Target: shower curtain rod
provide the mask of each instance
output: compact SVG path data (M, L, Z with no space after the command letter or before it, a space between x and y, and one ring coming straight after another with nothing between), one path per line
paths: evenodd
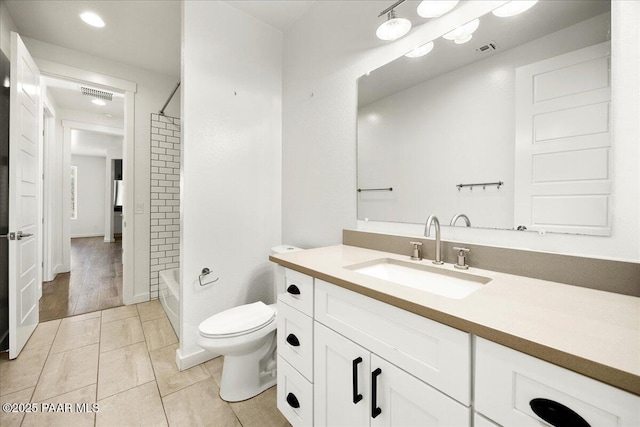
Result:
M159 112L160 115L165 116L164 111L178 89L180 85L180 81L179 81L162 108Z

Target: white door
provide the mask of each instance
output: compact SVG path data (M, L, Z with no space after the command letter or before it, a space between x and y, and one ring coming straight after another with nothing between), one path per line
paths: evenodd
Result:
M610 235L611 215L610 211L611 177L609 156L611 147L610 118L610 42L605 42L516 69L516 149L514 225L541 230L605 236Z
M315 321L314 323L314 425L318 427L327 426L342 426L349 427L368 426L370 413L370 371L369 367L370 353L366 350L340 335Z
M39 322L38 283L40 256L38 249L38 212L40 203L39 198L39 167L40 125L42 114L42 106L40 94L40 77L38 69L22 41L16 33L12 33L10 106L9 203L9 355L11 360L17 357Z
M375 390L376 396L372 398L371 408L380 414L371 419L371 427L387 426L396 427L447 427L469 426L471 421L471 410L447 396L376 355L371 354L371 371L377 375L371 378L371 383L372 396Z

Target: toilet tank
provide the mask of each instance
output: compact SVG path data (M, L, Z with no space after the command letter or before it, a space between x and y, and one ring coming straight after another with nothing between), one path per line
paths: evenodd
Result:
M285 292L285 268L279 265L274 263L274 301L277 300L277 295ZM271 254L273 255L286 253L291 252L299 251L303 250L303 249L290 245L279 245L271 248Z

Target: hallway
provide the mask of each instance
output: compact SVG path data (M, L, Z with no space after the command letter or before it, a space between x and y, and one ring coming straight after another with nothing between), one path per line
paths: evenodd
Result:
M123 305L122 287L121 238L117 237L115 243L105 243L102 237L91 237L71 239L71 272L58 274L53 281L43 283L43 293L40 303L40 322L116 307Z

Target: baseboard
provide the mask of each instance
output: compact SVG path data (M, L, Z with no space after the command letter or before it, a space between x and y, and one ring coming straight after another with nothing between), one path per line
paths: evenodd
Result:
M68 270L66 271L65 272L64 265L60 263L61 264L58 264L53 268L52 273L53 277L55 278L57 274L61 273L68 272Z
M115 239L110 239L106 237L104 239L105 244L106 243L111 243L115 242Z
M127 305L136 304L150 301L150 294L151 293L147 292L141 294L133 295L131 301L125 301L126 306Z
M182 355L181 350L177 348L176 353L176 363L180 371L188 369L192 367L208 361L217 357L218 355L202 350L199 351L186 356Z
M72 239L75 238L96 237L104 236L104 232L101 232L97 233L88 233L72 234L71 237Z

